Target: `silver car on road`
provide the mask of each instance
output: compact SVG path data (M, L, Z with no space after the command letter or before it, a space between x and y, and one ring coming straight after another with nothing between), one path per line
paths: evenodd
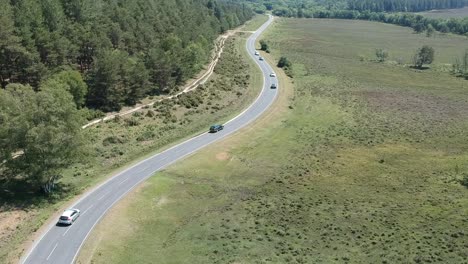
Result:
M63 212L59 219L58 224L69 225L73 224L74 221L78 218L80 214L80 210L79 209L71 208L72 209L68 209Z

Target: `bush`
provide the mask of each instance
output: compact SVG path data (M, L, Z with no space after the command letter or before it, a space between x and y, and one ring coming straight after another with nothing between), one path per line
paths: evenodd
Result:
M267 41L261 40L260 39L261 50L266 51L268 54L269 52L269 47L267 43L265 42Z
M434 58L434 50L432 47L425 45L417 51L413 58L413 62L415 67L421 69L424 64L430 64L433 62Z
M155 136L156 135L152 129L148 128L147 129L143 131L143 133L139 136L138 136L136 140L140 142L143 141L145 141L153 139Z
M468 174L464 174L461 180L460 179L460 184L468 188Z
M114 144L119 144L124 143L124 140L116 136L110 136L106 138L105 138L102 143L104 147L105 146L106 146Z
M184 106L189 109L189 108L196 107L203 103L203 98L201 95L201 94L194 92L187 92L189 93L184 93L178 96L178 102L179 104Z
M379 48L380 49L376 49L376 53L377 61L379 62L383 62L388 58L389 54L387 50Z
M281 68L288 68L292 66L291 62L285 57L283 55L279 60L277 66Z
M86 120L90 121L96 119L101 118L105 116L105 114L103 111L99 110L95 110L87 108L84 108L80 109L80 113L81 112L83 117L87 119Z
M147 117L154 117L155 116L155 112L151 110L148 110L146 114Z
M122 119L123 118L119 115L116 115L113 120L115 123L119 123Z
M139 121L136 118L132 117L133 118L125 119L125 122L128 127L129 126L137 126L139 125Z

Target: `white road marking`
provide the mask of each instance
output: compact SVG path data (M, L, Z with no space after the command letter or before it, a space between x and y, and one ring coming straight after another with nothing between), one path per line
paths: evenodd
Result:
M121 181L118 185L120 185L127 181L128 180L130 179L128 178L124 179L126 180Z
M50 257L57 247L58 245L58 243L57 243L52 250L48 256L46 260L49 260Z
M62 236L65 236L72 226L71 224L67 229Z
M111 192L107 192L99 198L98 197L98 201L102 199L108 194Z
M135 173L138 174L139 174L144 171L148 169L150 167L146 166L148 167L145 167L140 170Z
M83 215L90 209L94 206L92 205L81 214Z

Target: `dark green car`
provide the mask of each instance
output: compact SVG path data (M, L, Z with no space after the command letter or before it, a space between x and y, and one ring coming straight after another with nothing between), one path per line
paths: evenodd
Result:
M215 133L221 130L223 130L224 126L219 124L217 124L212 126L211 126L209 130L210 133Z

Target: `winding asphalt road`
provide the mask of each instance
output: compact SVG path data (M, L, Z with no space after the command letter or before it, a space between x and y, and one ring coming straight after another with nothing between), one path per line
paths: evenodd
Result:
M60 264L73 263L87 237L93 228L113 205L140 183L148 178L158 171L206 146L215 142L231 134L255 120L273 103L278 93L278 89L270 89L271 82L277 83L277 78L268 76L273 72L272 67L254 55L256 38L273 22L271 15L267 22L260 27L247 41L246 46L248 52L262 70L264 78L263 88L259 96L251 106L236 117L225 124L224 130L216 133L204 133L153 156L119 173L87 193L71 207L81 209L81 216L69 227L51 225L43 235L21 259L21 263L55 263Z

